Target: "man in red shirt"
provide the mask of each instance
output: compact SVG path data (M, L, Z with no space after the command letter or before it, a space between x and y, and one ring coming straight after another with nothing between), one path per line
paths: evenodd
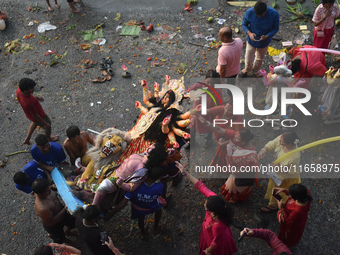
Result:
M34 89L37 83L31 79L27 78L22 78L19 83L19 87L16 92L16 96L18 101L22 107L25 113L27 118L32 122L30 125L27 135L25 139L20 145L26 144L30 145L30 139L35 129L39 126L45 129L45 133L49 140L53 142L58 140L60 136L51 136L51 121L44 111L39 101L43 101L43 98L39 97L34 97L33 95Z

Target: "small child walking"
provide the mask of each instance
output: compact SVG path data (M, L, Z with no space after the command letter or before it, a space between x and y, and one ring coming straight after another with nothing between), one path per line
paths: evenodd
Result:
M333 34L335 22L335 18L339 15L339 9L337 5L334 0L322 0L322 2L316 9L313 17L314 27L315 25L314 34L313 47L328 49L330 41L331 41Z
M39 126L43 128L47 137L49 141L54 142L58 140L60 136L51 136L51 121L44 111L39 101L43 101L43 98L38 96L32 96L36 85L36 82L29 78L22 78L19 83L19 87L16 92L16 96L18 101L23 109L25 113L27 118L32 122L29 127L27 135L25 139L21 144L21 145L25 144L30 145L30 140L33 133L35 129Z

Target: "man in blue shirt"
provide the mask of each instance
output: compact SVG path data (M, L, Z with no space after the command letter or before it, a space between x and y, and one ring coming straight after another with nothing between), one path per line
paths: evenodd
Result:
M53 142L49 142L46 135L42 134L39 134L35 139L36 144L31 148L31 154L34 160L39 163L39 167L44 170L46 170L50 172L58 165L66 160L66 156L62 147L62 146L57 143Z
M158 235L161 230L159 224L161 218L161 214L163 206L166 205L166 200L162 198L163 192L163 184L155 182L165 174L165 170L162 165L158 165L151 168L148 172L148 177L135 191L131 192L126 192L124 199L111 211L110 216L112 216L126 206L130 199L131 205L131 219L138 219L138 225L141 231L142 237L144 240L148 237L146 231L144 227L144 223L145 215L151 214L155 215L154 229L153 234Z
M28 194L32 193L32 190L31 186L33 182L34 181L39 178L43 178L47 179L47 175L46 174L42 169L38 168L38 163L34 161L30 161L24 166L22 170L18 172L14 175L13 179L15 183L15 187L20 190Z
M251 8L246 11L243 18L242 27L244 31L247 35L247 42L245 58L245 68L239 73L238 77L242 78L245 77L252 71L255 76L258 77L260 69L269 45L273 36L278 32L279 28L279 15L277 11L271 7L267 7L266 3L259 1Z

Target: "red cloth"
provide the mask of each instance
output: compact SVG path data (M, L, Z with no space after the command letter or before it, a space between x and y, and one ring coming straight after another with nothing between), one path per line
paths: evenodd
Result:
M272 231L265 229L252 229L252 230L254 234L252 237L260 238L266 241L273 251L273 255L275 255L285 252L288 254L292 254L288 247L281 241L278 238Z
M23 95L21 92L20 88L18 88L16 92L16 96L18 101L22 107L25 113L27 118L33 122L38 123L39 123L34 117L34 115L39 114L43 120L46 116L46 115L41 105L37 99L31 94L28 96Z
M211 212L207 211L206 212L205 218L202 224L200 239L199 250L199 254L205 255L204 249L205 251L209 246L213 246L212 255L231 255L237 252L237 248L234 241L230 228L220 220L214 220L211 215ZM202 182L198 181L195 186L205 197L216 196L216 194L207 188Z
M292 247L296 245L302 237L308 216L308 212L310 207L310 201L304 206L300 206L296 204L294 200L290 197L287 201L283 209L277 212L277 218L279 219L280 215L284 220L284 222L281 222L279 236L278 234L279 239L289 247Z
M334 27L333 27L329 29L324 29L323 32L324 32L324 36L323 37L319 37L318 38L317 33L319 31L315 30L314 29L314 33L313 46L317 48L321 48L328 49L330 41L331 41L333 35ZM323 54L325 54L324 52Z
M200 89L198 88L208 87L208 89L207 90L213 95L218 106L216 106L212 98L208 95L207 98L207 109L209 109L209 112L212 108L216 107L220 107L224 108L224 106L219 105L220 103L217 97L214 92L212 92L208 86L203 82L198 82L200 83L196 83L189 88L188 91L195 90ZM193 124L193 128L200 134L210 133L211 132L209 128L205 127L201 122L196 119L195 123ZM196 100L193 105L193 109L194 109L199 105L201 104L201 100ZM217 93L221 99L222 101L222 90L218 88L216 89L215 89ZM210 118L206 120L209 120L211 118L209 117L207 118ZM204 116L205 118L208 116ZM211 122L213 120L212 118Z
M308 45L306 45L302 47L297 47L293 52L293 58L298 55L301 55L301 59L300 68L294 75L294 78L298 79L299 78L307 78L305 83L300 86L304 88L308 89L310 84L311 79L314 75L319 76L323 76L327 69L325 66L326 63L324 55L322 52L308 51L301 52L300 49L303 48L316 48L316 47Z

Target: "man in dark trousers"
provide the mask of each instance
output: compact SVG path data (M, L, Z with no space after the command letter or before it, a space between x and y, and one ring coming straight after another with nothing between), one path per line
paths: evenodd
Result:
M58 198L56 193L50 189L50 185L48 180L43 178L39 178L34 181L32 185L32 189L34 193L35 199L35 212L40 218L44 228L50 235L54 243L59 243L61 244L66 242L71 243L65 236L71 234L70 230L75 228L75 220L72 216L67 213L67 208L62 205ZM65 232L64 232L63 228L65 225L67 228Z
M101 213L99 207L95 205L88 205L85 210L78 213L76 217L76 226L80 233L81 240L84 240L89 249L91 250L94 255L114 255L113 251L106 245L103 245L101 238L101 233L103 230L97 225L96 221Z

